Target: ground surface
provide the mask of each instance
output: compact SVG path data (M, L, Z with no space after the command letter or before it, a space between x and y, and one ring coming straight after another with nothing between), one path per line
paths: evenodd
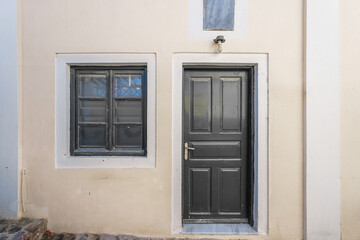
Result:
M24 218L17 220L0 220L0 240L40 240L47 229L47 220L43 219L29 219Z
M186 238L156 238L140 237L128 235L119 235L93 234L82 234L60 233L54 233L50 232L47 228L47 220L43 219L29 219L23 218L16 220L5 220L0 219L0 240L183 240ZM202 240L207 240L203 238Z
M49 236L44 236L42 240L186 240L190 240L192 239L184 238L155 238L139 237L128 235L116 235L118 236L111 235L107 235L87 234L67 234L69 233L53 234L53 233ZM203 238L200 240L208 240L204 238Z

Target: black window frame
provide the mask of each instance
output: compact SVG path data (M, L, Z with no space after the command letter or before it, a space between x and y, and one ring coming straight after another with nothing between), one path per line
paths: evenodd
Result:
M122 66L82 66L72 65L70 68L70 148L70 155L74 156L147 156L147 66L134 66L130 65ZM139 98L124 97L120 98L116 98L113 91L114 83L114 75L119 74L132 74L141 75L142 83L142 96L140 101L142 102L142 123L122 123L122 125L135 125L137 126L141 125L142 135L142 147L115 147L115 125L121 125L120 123L115 123L115 100L124 101L139 101ZM106 116L105 123L79 123L79 101L80 97L79 78L78 80L79 73L101 74L105 74L107 86L106 87L107 93L105 97L106 107ZM86 126L87 125L105 125L105 148L87 147L89 148L79 147L79 124ZM91 97L86 99L91 101Z

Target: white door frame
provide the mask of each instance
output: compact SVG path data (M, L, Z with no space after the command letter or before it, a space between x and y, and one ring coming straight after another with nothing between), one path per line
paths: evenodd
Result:
M181 155L182 147L182 96L183 66L189 64L205 65L214 64L254 64L256 69L255 78L255 87L256 91L254 100L255 104L255 135L254 168L255 174L254 185L254 226L258 234L268 234L268 54L202 54L180 53L173 56L172 98L172 234L178 234L182 232L182 163Z

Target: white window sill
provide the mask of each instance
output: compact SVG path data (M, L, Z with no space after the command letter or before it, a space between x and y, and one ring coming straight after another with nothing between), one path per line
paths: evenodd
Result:
M112 157L106 156L107 157L95 156L87 157L79 156L74 157L72 156L65 156L60 159L58 158L56 162L56 168L73 168L77 169L86 168L155 168L155 158L150 156L146 157L140 157L116 156Z

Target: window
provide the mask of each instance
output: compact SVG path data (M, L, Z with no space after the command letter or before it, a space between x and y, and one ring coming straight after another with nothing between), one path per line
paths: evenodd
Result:
M223 35L226 40L248 40L248 0L188 0L188 27L189 39L194 40L206 40L213 39L219 35Z
M204 0L203 2L204 8L203 30L208 31L213 30L228 31L234 31L234 12L235 0Z
M80 53L56 54L55 85L55 164L56 169L67 168L78 169L101 168L156 168L156 54L152 53L121 54L99 53L94 54ZM78 142L75 128L81 126L82 122L78 123L75 118L76 114L75 110L76 106L75 101L81 103L81 96L76 94L76 72L81 73L93 73L97 78L105 72L105 84L106 94L103 98L95 87L97 97L105 100L91 103L104 104L105 114L104 128L103 133L108 145L80 147L74 145ZM114 74L119 73L125 75L141 75L141 98L138 96L136 101L141 101L141 126L141 146L126 140L128 145L124 146L118 136L117 140L121 144L113 145L116 139L115 130L116 125L113 118L115 117L113 107L115 108L114 102L121 99L125 102L136 103L129 100L135 100L135 98L126 99L118 97L112 94L108 95L110 86L114 90ZM95 106L97 112L93 118L97 119L94 126L102 127L99 118L102 107ZM88 104L84 98L82 104ZM127 123L121 120L120 125ZM89 109L84 109L86 113ZM109 119L113 119L111 123Z
M128 156L146 156L147 143L146 139L147 115L146 92L147 94L146 67L128 66L117 67L71 66L71 77L70 90L71 94L70 117L71 124L70 133L70 152L72 156L107 156L111 155Z

